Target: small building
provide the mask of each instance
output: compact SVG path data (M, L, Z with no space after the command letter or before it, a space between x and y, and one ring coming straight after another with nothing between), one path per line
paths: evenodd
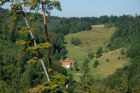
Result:
M60 59L60 63L62 67L63 65L63 67L68 69L69 68L73 67L75 65L75 61L69 58L65 58L67 59Z

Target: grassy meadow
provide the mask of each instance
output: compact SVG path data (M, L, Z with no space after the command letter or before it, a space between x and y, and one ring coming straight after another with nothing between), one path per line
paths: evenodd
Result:
M71 58L75 59L77 61L82 61L86 58L88 53L91 52L96 53L96 52L99 47L104 45L106 41L107 42L108 41L115 30L117 28L113 27L109 28L100 27L96 26L98 27L92 27L94 28L90 31L85 31L77 33L67 35L66 37L65 35L65 41L67 42L66 47L68 51L68 56ZM76 38L80 39L81 43L81 45L77 46L75 46L71 44L71 40L72 38Z
M128 61L127 57L126 59L125 56L121 55L121 52L122 48L121 48L113 51L106 52L108 53L103 53L103 54L100 58L96 59L99 61L99 66L98 64L97 68L95 68L93 67L94 59L89 63L91 65L89 65L91 69L90 71L91 75L95 77L96 78L101 79L107 77L107 76L112 74L117 70L115 69L123 68L124 66L129 64Z
M67 42L66 47L68 51L68 57L70 57L72 59L76 60L77 64L78 62L79 67L81 67L81 65L84 59L86 59L88 57L88 53L93 53L95 55L96 52L98 48L102 46L104 49L104 50L106 49L105 46L108 42L111 37L111 35L115 32L116 28L115 27L105 28L104 26L100 25L96 25L92 26L92 31L85 31L72 34L65 36L65 42ZM90 71L90 75L97 79L101 79L104 78L109 75L113 74L116 70L116 69L121 68L125 65L128 64L128 59L127 59L121 55L121 49L117 49L119 50L109 51L107 50L101 57L96 60L98 60L100 65L96 68L93 67L93 63L95 62L96 58L91 59L89 63ZM71 44L71 39L74 38L78 38L81 42L81 44L77 46ZM80 71L81 72L69 71L74 74L74 76L75 80L79 80L82 72ZM109 60L107 63L106 60Z

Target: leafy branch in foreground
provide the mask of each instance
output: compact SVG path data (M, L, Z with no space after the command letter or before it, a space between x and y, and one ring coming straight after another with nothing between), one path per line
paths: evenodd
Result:
M65 86L66 80L67 82L67 77L59 73L54 71L53 70L53 73L51 69L49 73L51 73L51 82L47 82L43 84L37 86L29 90L28 93L59 93L57 92L63 93L67 93L67 92L64 86Z
M40 49L47 49L51 47L52 45L49 43L43 43L39 44L37 46L29 47L28 46L27 51L36 51Z

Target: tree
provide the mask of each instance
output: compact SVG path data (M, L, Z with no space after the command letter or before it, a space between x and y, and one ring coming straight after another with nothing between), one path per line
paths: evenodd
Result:
M91 60L94 56L94 53L93 52L89 52L91 53L88 53L88 56Z
M35 3L36 3L35 1L31 2L26 2L26 1L22 3L20 3L20 2L12 4L12 12L10 13L11 15L11 20L9 22L9 30L10 30L14 29L12 28L18 25L19 27L20 22L24 21L23 20L21 21L19 20L24 19L25 23L20 27L20 32L24 32L23 33L19 33L23 37L19 37L23 40L17 40L16 43L21 48L22 52L27 53L28 53L28 61L25 61L30 65L37 64L38 61L40 61L44 70L45 74L47 77L48 82L46 82L32 89L31 89L30 93L35 93L34 91L38 92L36 93L43 92L63 92L61 91L66 92L65 90L65 86L67 78L63 75L52 69L46 69L43 59L44 56L41 53L42 50L48 49L53 45L51 45L48 37L47 37L46 41L48 42L37 44L36 39L33 32L34 30L35 29L31 26L35 26L33 25L34 24L30 25L34 20L28 19L28 15L33 15L29 13L29 14L23 11L22 6L21 4L26 3L26 5L32 7L30 8L35 8L37 7ZM61 3L55 3L50 1L48 7L46 7L51 9L53 5L56 6ZM30 77L26 77L28 78L22 78L22 80L27 80L25 83L26 86L28 80L30 81ZM43 8L45 8L44 6L45 2L41 2L43 3ZM38 84L40 80L34 80L38 82L36 83ZM30 39L27 38L29 33L30 37ZM28 72L31 72L29 71L25 73L26 76ZM15 83L16 89L17 89L18 85L17 87ZM51 74L51 77L48 75ZM36 84L33 84L33 86L36 85ZM47 24L44 25L47 26ZM32 71L33 73L35 72L33 71ZM16 91L19 92L19 90ZM29 23L30 20L30 24ZM48 34L46 35L48 36ZM51 83L50 81L51 79ZM19 71L18 72L19 74Z
M12 30L16 24L17 25L19 18L23 17L26 23L27 27L26 29L29 30L29 32L32 39L33 39L34 45L36 48L37 44L34 37L32 31L31 31L31 26L29 24L26 17L26 13L23 10L21 4L25 5L25 6L30 6L30 10L34 10L37 9L39 7L40 1L42 6L43 18L44 19L44 31L45 31L45 35L46 35L46 42L49 42L50 43L49 37L48 37L48 32L47 32L47 24L46 24L46 11L49 13L49 11L48 10L51 10L54 8L61 10L60 2L59 1L51 1L51 0L46 1L46 0L38 1L37 0L35 1L35 0L27 1L25 0L23 3L21 3L22 1L20 2L19 0L18 3L16 3L14 4L14 2L12 1L12 13L11 14L12 16L11 16L11 20L9 21L9 24L11 24L11 25L9 25L9 30ZM48 66L50 66L51 62L50 54L52 54L50 53L50 48L48 47ZM45 66L43 60L42 59L39 59L42 64L43 67L49 82L48 74L47 74L47 70L45 69ZM7 2L7 0L2 1L2 3ZM47 6L47 8L48 10L47 11L45 6ZM47 46L46 46L47 47ZM35 58L35 57L34 58Z
M3 61L3 57L0 55L0 80L3 78L1 76L3 76L3 65L4 65Z
M27 93L67 93L66 90L65 86L66 80L67 78L63 75L57 72L52 72L54 71L50 70L52 74L51 81L52 82L47 82L43 84L42 84L30 89Z
M88 67L88 63L91 61L87 58L83 61L82 66L82 70L84 70Z
M81 81L78 83L77 82L77 86L75 88L74 92L77 93L92 93L92 87L91 83L90 79L91 81L91 77L89 73L90 68L89 70L89 64L87 64L91 61L89 59L85 59L83 64L82 65L83 74L80 78Z
M123 49L121 49L121 55L125 56L123 55L125 55L125 50Z
M97 69L98 64L99 66L99 62L100 61L96 60L93 65L95 69L96 67Z
M46 84L41 84L45 87L46 85L47 89L49 86L49 92L50 90L54 92L53 89L56 91L60 92L65 90L65 82L67 78L63 75L57 72L56 72L52 75L53 70L50 72L48 73L51 74L51 77L48 77L49 76L44 63L42 59L44 58L44 56L40 56L41 51L49 48L50 46L51 48L51 44L47 42L45 43L43 43L37 44L36 39L35 33L33 28L32 27L32 22L28 18L33 14L28 13L23 11L21 5L17 3L12 5L12 9L13 9L11 13L9 13L13 16L9 18L13 19L12 18L12 17L16 19L14 22L10 20L9 25L12 23L10 27L12 31L12 28L17 25L19 26L18 22L19 23L22 23L22 25L19 30L20 30L19 33L21 37L19 37L23 40L17 40L16 44L20 46L17 47L20 47L22 51L19 52L22 52L27 53L26 57L24 57L25 60L27 56L28 61L28 65L34 65L38 64L37 61L40 61L43 67L48 80L49 81L49 78L51 78L51 82L44 83ZM23 70L23 71L17 71L21 73L20 75L16 75L18 76L22 76L23 72L24 72L24 74L23 77L26 77L21 79L22 83L22 86L28 85L23 89L25 89L30 87L27 86L33 87L37 84L42 83L40 79L41 78L42 80L42 76L36 76L39 74L32 74L32 73L37 72L36 70L31 73L28 73L31 72L26 69ZM9 75L14 72L15 72L13 68L11 73L11 68L7 71L8 73L9 74L5 74L11 78L9 79L13 79L14 78ZM60 69L59 72L63 72L61 73L65 74L67 73L65 69L65 72L64 69L61 69L60 65L59 68L54 70L55 71L59 69ZM15 89L19 92L18 88L16 87L21 87L16 85L18 83L14 83ZM31 76L32 77L25 76L28 75L31 74ZM15 77L13 81L17 79L19 81L21 81L16 78ZM23 63L26 64L27 64L27 60ZM63 54L64 56L65 52L63 49ZM14 67L14 66L9 65L9 67ZM31 37L27 38L29 34L30 36ZM30 82L31 84L33 86L30 86ZM15 21L17 23L15 24L14 24ZM21 59L20 61L17 61L20 63ZM20 20L17 19L20 18ZM15 68L17 68L16 65ZM19 55L22 56L24 55ZM9 60L8 57L7 59ZM25 72L24 71L24 70L26 70ZM25 79L25 83L24 81ZM54 83L55 81L55 85ZM60 86L61 84L61 88ZM20 33L21 32L23 33ZM11 60L10 61L11 63ZM32 69L32 66L31 67ZM48 70L49 72L49 69ZM38 77L40 78L37 78ZM38 79L40 80L37 80ZM36 81L38 82L35 82ZM58 82L59 81L61 82ZM22 90L23 88L21 89ZM14 91L15 93L15 90Z
M76 45L76 46L81 44L81 41L77 38L72 38L71 40L71 44Z
M108 62L111 60L107 59L104 61Z
M101 57L103 52L103 48L101 47L97 50L96 55L97 58Z
M6 83L4 81L0 80L0 93L5 93L6 91Z
M74 68L75 66L75 71L79 71L80 70L78 65L76 61Z
M41 2L42 8L42 12L43 12L42 16L43 14L44 26L45 37L46 35L45 39L46 37L46 42L49 42L50 44L50 39L49 38L47 24L46 13L49 13L47 14L51 13L48 11L51 10L55 8L56 8L56 9L61 11L61 6L59 1L55 0L42 0ZM50 67L52 63L51 56L51 51L49 47L48 52L48 66ZM47 7L46 8L46 6L47 6ZM46 11L47 11L48 12L46 12Z

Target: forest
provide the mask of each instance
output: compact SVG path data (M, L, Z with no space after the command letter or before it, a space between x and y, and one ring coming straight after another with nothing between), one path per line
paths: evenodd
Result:
M16 3L11 6L11 10L0 8L0 93L140 93L140 42L140 16L138 15L133 16L129 15L115 16L114 15L108 16L106 15L98 17L68 17L70 18L53 16L48 15L44 17L39 13L28 12L24 12L21 4ZM127 65L122 68L116 70L114 74L110 75L103 79L95 79L89 75L89 59L83 60L82 68L83 74L80 78L80 82L75 81L72 74L70 74L68 70L60 65L59 60L62 59L68 58L68 51L66 48L65 36L69 34L81 32L83 31L86 32L90 31L92 29L92 25L99 25L104 24L108 28L112 27L116 27L116 30L111 37L107 45L107 50L112 51L121 48L125 48L122 54L127 58L129 58L129 65ZM32 1L35 2L31 4L25 1L26 6L31 6L31 10L35 10L37 6L35 0ZM52 8L57 7L58 10L61 10L59 3L54 1L54 5L48 5L48 10ZM100 47L95 54L97 58L101 56L103 51ZM78 40L74 40L73 38L72 42L75 46L82 43ZM99 63L97 59L93 67L97 68ZM43 24L45 17L47 20L47 25ZM89 58L93 58L95 55L89 54ZM44 34L45 26L47 27L47 30Z

